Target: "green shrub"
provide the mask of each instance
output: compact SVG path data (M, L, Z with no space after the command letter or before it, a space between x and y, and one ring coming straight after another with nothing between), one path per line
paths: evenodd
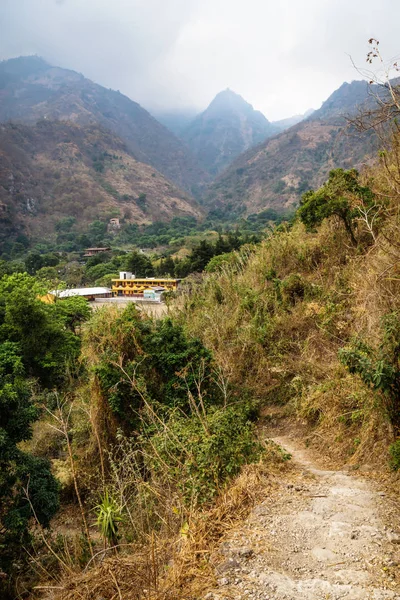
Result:
M400 314L396 311L383 316L381 330L382 340L377 348L373 348L359 339L355 339L350 346L342 348L339 352L339 359L348 369L350 373L359 375L364 384L381 394L390 418L393 423L398 425L400 421L399 409L400 405L400 368L399 364L400 354Z
M392 470L396 471L400 469L400 439L399 439L394 442L394 443L390 445L389 450L390 455L390 459L389 463Z
M259 460L262 454L262 446L256 441L254 426L251 420L254 416L254 408L250 405L236 405L223 408L210 408L205 414L186 417L176 413L172 416L164 430L151 437L150 446L155 449L152 462L149 466L157 475L166 476L166 464L168 468L168 477L173 479L187 504L202 504L210 501L228 479L238 474L242 466Z
M105 324L103 319L108 317L100 312L92 319L87 330L89 338L93 345L93 352L98 358L94 367L102 391L119 423L127 428L137 427L140 421L139 416L146 402L157 407L174 408L178 407L186 413L189 409L188 393L198 397L200 384L203 398L206 405L219 402L221 395L213 380L213 365L211 353L202 344L199 340L186 336L182 327L173 323L170 318L154 321L142 316L133 305L129 306L110 323Z

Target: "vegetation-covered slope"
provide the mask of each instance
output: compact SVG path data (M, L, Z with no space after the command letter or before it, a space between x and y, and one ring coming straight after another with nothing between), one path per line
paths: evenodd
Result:
M228 89L219 93L204 112L197 116L181 134L182 138L187 144L204 168L214 176L230 164L240 154L253 147L278 131L264 116L261 112L257 111L239 95Z
M371 133L360 134L347 128L344 116L354 113L357 107L368 99L368 86L366 82L355 81L350 84L344 84L328 98L322 107L305 120L240 156L209 188L206 202L209 207L226 207L238 214L259 212L268 207L283 210L292 209L299 201L301 194L308 189L318 187L327 177L330 170L336 167L348 168L359 167L368 161L377 149L377 140Z
M331 454L357 462L368 456L368 460L389 461L388 445L394 443L399 431L400 328L399 221L400 191L398 184L398 144L395 151L385 155L382 166L371 171L359 182L355 171L333 173L328 183L316 193L306 195L297 220L292 227L280 226L274 235L254 250L243 248L224 262L215 273L208 275L200 288L182 300L181 321L192 335L198 335L213 353L228 383L242 385L242 389L266 402L286 404L296 416L307 420L316 430L315 441ZM391 457L398 457L398 447L394 444ZM302 220L311 228L306 229Z
M393 150L381 156L382 163L360 176L355 170L334 170L320 190L305 194L294 223L279 226L266 241L211 260L204 276L191 279L171 307L169 317L155 321L140 314L132 304L124 311L107 306L90 316L81 307L58 302L52 306L41 304L33 280L25 275L6 275L0 284L2 344L14 343L23 356L28 375L8 373L8 390L21 390L21 383L31 384L32 364L39 356L41 368L63 370L51 357L31 351L42 339L43 324L65 333L76 351L82 342L82 354L71 356L71 378L55 382L59 393L49 393L45 379L37 391L48 416L35 426L34 439L23 447L28 456L52 457L53 472L63 481L63 498L78 498L80 509L73 534L54 524L55 533L41 534L48 544L46 552L29 545L48 591L45 597L66 600L91 599L94 590L106 597L118 589L133 599L148 592L151 598L199 597L206 581L212 581L214 570L213 553L228 524L247 512L273 464L283 465L290 456L271 442L260 443L254 422L260 409L278 405L293 418L308 423L308 439L338 461L387 471L400 469L400 394L400 279L399 275L400 187L400 145L395 137ZM23 556L19 547L11 555L2 548L0 568L20 581ZM29 535L26 519L18 531L12 521L0 534ZM50 577L42 569L51 554L54 560ZM15 498L24 491L18 481L11 479ZM229 488L232 477L243 467L245 482L240 478ZM32 345L19 350L21 331ZM12 476L12 461L6 453L2 460ZM15 401L15 394L6 396L2 411ZM1 579L11 598L13 580ZM29 309L35 329L21 317ZM105 548L110 556L103 561L96 558ZM116 544L121 554L110 557ZM36 584L39 576L27 570ZM10 492L5 485L0 491L5 496ZM57 430L49 437L49 427Z
M197 217L201 214L194 200L183 192L153 168L134 159L127 147L118 137L96 125L83 126L64 121L41 120L34 126L9 124L1 126L0 145L0 169L1 235L3 240L9 236L24 233L34 237L45 237L53 233L58 222L65 217L75 217L78 232L86 231L89 223L98 219L106 221L112 217L120 217L125 223L138 223L167 220L175 216L189 215Z
M73 71L51 66L40 58L32 56L13 59L0 63L0 121L20 121L31 124L42 118L68 120L83 125L97 123L112 131L125 141L129 150L137 160L151 165L181 187L196 194L208 177L182 142L138 104L119 92L107 89L88 80L84 76Z
M294 116L282 119L277 121L273 121L272 124L279 132L284 131L296 125L311 115L314 111L313 109L309 109L303 114L294 115Z

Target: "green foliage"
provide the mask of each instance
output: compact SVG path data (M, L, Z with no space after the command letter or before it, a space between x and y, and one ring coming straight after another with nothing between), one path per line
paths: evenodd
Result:
M94 282L99 279L107 275L112 275L117 278L118 274L118 269L113 262L107 262L105 263L100 263L85 269L85 279L89 282Z
M317 226L321 224L323 220L333 215L335 215L341 219L352 241L356 244L354 229L354 219L357 215L356 202L363 202L366 207L370 206L373 201L373 193L369 188L361 185L358 179L358 172L354 169L347 171L341 169L337 169L330 172L328 181L317 191L310 190L303 195L298 213L301 220L309 229L313 229Z
M75 224L76 222L76 218L72 216L68 216L61 219L57 222L55 226L55 230L59 232L68 231L70 231Z
M341 361L348 369L350 373L358 375L365 385L381 393L385 400L386 407L393 424L400 425L400 315L397 311L384 316L382 320L382 341L376 349L357 339L349 346L342 348L339 352L339 357Z
M20 442L28 440L32 435L31 424L38 418L38 412L32 400L31 385L27 380L19 345L12 342L6 341L0 344L0 521L2 526L0 532L0 571L8 572L15 557L21 550L20 545L22 541L26 541L29 520L32 516L32 510L24 490L28 491L29 499L38 520L46 528L58 508L58 484L51 473L48 461L34 457L21 451L18 446Z
M400 469L400 439L397 439L394 443L389 446L390 461L389 462L390 466L392 470L397 471Z
M160 276L168 276L173 277L175 272L175 263L172 257L168 257L163 260L162 258L159 265L157 268L157 275Z
M138 277L150 277L154 276L154 268L151 261L149 257L144 254L137 251L134 251L125 258L125 269L132 272Z
M204 403L218 402L220 396L212 379L212 354L196 339L188 338L184 333L183 328L175 324L168 318L156 321L143 317L133 305L129 305L112 323L112 330L104 331L103 316L99 313L92 319L87 331L88 339L99 358L95 366L101 389L114 413L118 417L120 424L129 429L137 424L146 402L154 406L174 408L179 407L187 413L190 407L188 392L197 398L199 391L198 386L200 381Z
M66 328L69 317L58 309L57 305L45 304L39 298L47 292L41 287L35 279L26 274L14 274L2 278L0 282L0 343L10 341L19 345L24 367L28 376L36 377L45 386L52 386L63 381L65 377L65 365L67 361L74 361L78 356L80 349L80 339Z
M34 275L37 271L44 267L54 267L59 263L59 259L56 254L51 253L47 254L41 254L37 251L29 253L25 260L25 264L26 270L30 275Z
M111 546L115 546L118 542L118 527L122 520L121 509L114 498L110 495L108 490L106 490L104 495L99 504L95 508L97 520L97 524L99 531L105 542L106 542Z
M87 300L84 298L76 296L57 301L56 306L58 315L60 315L65 326L74 333L77 333L77 329L85 322L88 321L91 315L91 310Z
M211 407L203 417L193 415L186 417L175 412L170 418L166 428L151 437L151 445L156 451L149 468L160 473L165 472L165 465L168 465L168 476L173 479L188 504L201 504L210 501L228 479L238 474L244 464L258 461L262 454L262 447L255 439L254 425L251 421L254 417L254 409L249 405L235 405L224 408Z
M90 267L91 268L100 264L108 263L110 260L110 253L108 252L99 252L93 256L89 257L86 262L86 267L87 271Z
M100 246L103 245L105 239L107 234L107 226L105 222L97 220L90 223L88 233L88 241L90 241L90 245Z
M218 272L223 270L224 267L229 266L233 266L237 261L237 257L234 252L226 253L214 256L208 263L205 268L205 271L208 273Z
M141 193L136 200L136 203L139 208L144 211L146 210L147 204L147 198L145 193Z

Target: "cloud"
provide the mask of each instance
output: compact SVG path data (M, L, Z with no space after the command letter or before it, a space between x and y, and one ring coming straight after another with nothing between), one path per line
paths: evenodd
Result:
M317 106L344 81L360 77L351 65L349 55L353 56L357 63L364 67L368 38L374 36L381 40L382 51L388 59L400 52L397 30L400 13L400 4L388 0L304 0L245 0L0 0L0 58L37 53L53 64L74 69L103 85L120 90L146 107L155 110L169 110L193 107L202 110L220 90L229 87L242 95L270 119L278 119Z

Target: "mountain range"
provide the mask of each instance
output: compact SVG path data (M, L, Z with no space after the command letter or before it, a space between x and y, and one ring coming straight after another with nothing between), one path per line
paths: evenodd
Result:
M338 167L347 168L360 168L375 156L379 143L373 132L359 133L348 125L346 115L354 114L358 107L370 101L369 84L363 81L354 81L350 83L345 83L326 100L321 107L296 125L269 139L241 155L209 186L207 195L204 201L207 207L238 216L255 213L271 207L279 211L292 210L298 203L302 193L309 189L319 187L327 178L330 170Z
M129 151L136 160L153 166L176 184L195 195L209 179L185 145L179 139L138 104L119 92L107 89L91 81L77 72L52 66L39 57L27 56L0 62L0 121L22 122L26 124L33 124L43 117L49 120L68 120L77 124L86 125L96 123L108 129L123 139Z
M360 166L373 156L378 144L372 134L358 134L348 128L344 117L369 98L369 84L359 81L344 84L329 97L319 110L273 123L232 90L226 90L218 94L205 111L196 116L191 112L164 114L164 126L137 103L117 91L109 90L89 80L77 72L52 66L40 58L32 56L0 62L0 155L0 222L3 236L25 232L32 236L51 235L60 219L70 215L77 219L77 228L83 231L91 221L118 216L126 223L143 223L186 215L202 218L206 211L218 209L220 215L238 216L259 212L269 207L282 211L290 210L298 203L301 193L322 183L332 168Z
M303 115L298 115L272 123L260 112L256 110L241 96L228 88L217 94L205 111L196 116L190 111L155 114L155 116L168 128L184 141L197 159L202 168L214 177L225 169L242 153L264 141L268 138L298 123L311 114L312 109Z

